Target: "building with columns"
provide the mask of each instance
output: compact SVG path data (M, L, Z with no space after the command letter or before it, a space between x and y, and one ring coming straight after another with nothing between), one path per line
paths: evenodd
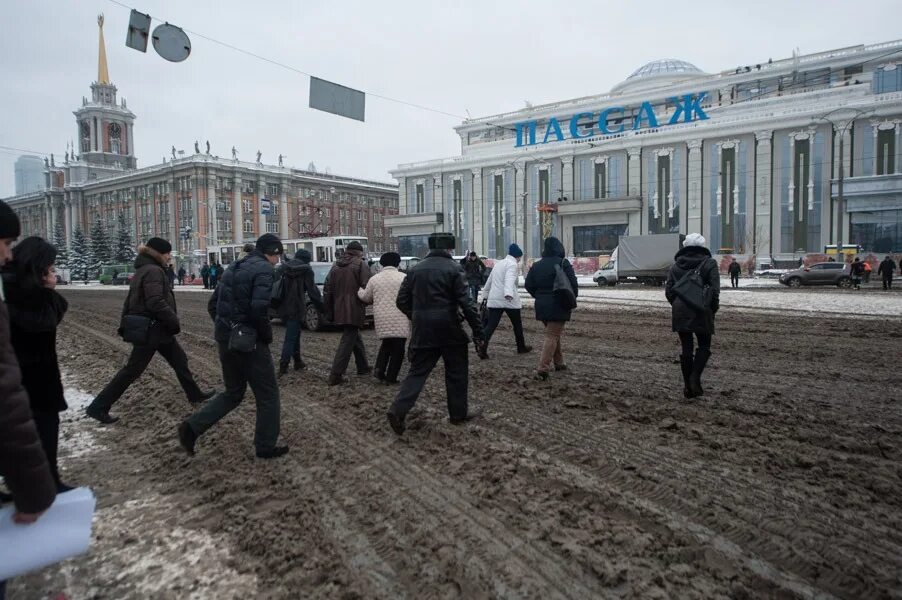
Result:
M540 256L542 238L556 234L572 256L594 256L611 253L620 235L702 232L714 253L789 259L807 253L822 253L841 230L843 244L856 243L873 252L902 251L902 178L899 151L902 116L902 40L768 61L710 74L684 61L669 59L646 64L605 94L573 99L468 121L455 128L461 140L461 156L400 165L391 172L400 183L400 214L387 220L404 254L422 254L428 232L451 231L459 237L459 247L492 257L503 257L510 242L520 243L529 258ZM840 178L844 200L839 211Z
M171 240L186 268L199 267L206 246L254 240L267 231L286 239L327 235L361 235L369 238L369 251L384 252L398 248L384 221L399 210L397 185L267 164L220 157L195 143L194 153L177 157L173 147L172 159L138 170L134 150L134 114L127 109L125 100L117 102L117 89L109 80L101 21L98 78L91 86L91 100L83 98L81 107L75 111L77 140L62 160L44 159L44 184L41 190L4 199L17 212L22 224L22 236L38 235L52 240L59 222L68 245L76 228L88 233L93 223L100 219L113 234L122 214L136 241L158 236Z

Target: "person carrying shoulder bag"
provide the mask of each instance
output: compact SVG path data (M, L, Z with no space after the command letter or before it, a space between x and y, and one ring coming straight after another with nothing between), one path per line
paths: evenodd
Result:
M138 248L138 255L135 260L135 274L131 281L129 291L124 304L119 332L125 341L132 343L133 347L127 362L87 408L86 412L88 416L104 424L114 423L119 419L109 414L110 409L134 381L138 379L158 352L172 367L188 399L192 404L199 403L213 396L215 391L201 391L189 368L187 356L174 337L180 332L180 322L177 314L175 298L165 269L171 260L172 245L162 238L154 237Z

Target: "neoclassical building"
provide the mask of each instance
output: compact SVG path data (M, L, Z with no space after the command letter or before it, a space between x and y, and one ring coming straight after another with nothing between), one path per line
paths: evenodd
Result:
M317 235L367 235L371 252L396 250L397 244L385 224L385 218L398 213L398 193L396 184L295 169L278 165L264 164L258 154L256 162L238 160L233 148L230 158L221 158L195 141L193 152L177 154L172 147L172 159L138 170L134 149L134 114L127 108L125 100L117 101L117 88L110 82L101 26L98 77L91 87L91 99L83 98L81 107L75 111L77 140L59 162L54 155L44 160L45 189L5 199L21 217L23 236L39 235L50 239L60 223L68 245L76 228L87 232L98 219L113 233L122 214L136 241L159 235L172 241L183 262L198 263L207 245L238 243L254 239L266 231L287 238L311 237Z
M494 257L503 256L509 243L517 241L531 258L540 255L542 238L554 234L562 239L568 252L579 257L610 253L620 235L702 232L715 253L769 256L786 259L806 253L823 252L842 228L842 244L858 243L871 252L902 251L902 180L899 148L902 119L902 40L766 61L710 74L682 60L658 60L640 68L606 94L573 99L463 122L455 129L461 140L461 156L400 165L391 172L400 183L400 214L387 220L404 254L422 254L428 232L446 230L458 235L461 247ZM841 216L839 212L840 178L843 182Z

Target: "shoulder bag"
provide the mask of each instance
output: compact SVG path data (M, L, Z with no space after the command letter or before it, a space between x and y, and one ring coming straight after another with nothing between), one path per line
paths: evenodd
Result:
M567 310L571 310L575 309L577 305L576 301L576 297L571 286L571 282L562 269L563 258L561 263L554 266L554 271L553 294L560 306Z
M254 352L257 346L257 337L258 333L256 328L246 323L238 322L230 322L230 333L228 343L228 350L233 352L244 353ZM232 268L237 272L243 263L244 259L235 262ZM253 280L250 288L253 289Z
M688 307L697 312L701 312L710 309L711 298L710 295L710 287L704 283L700 270L707 263L705 261L696 268L688 271L673 285L672 290Z
M124 341L130 343L139 345L148 344L150 341L152 329L157 324L155 320L143 314L129 314L128 312L132 290L130 288L124 303L118 332Z

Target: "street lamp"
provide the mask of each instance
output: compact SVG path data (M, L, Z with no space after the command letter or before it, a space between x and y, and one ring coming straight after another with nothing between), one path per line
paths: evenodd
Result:
M829 123L839 131L839 170L837 186L836 219L836 235L835 239L837 256L837 261L846 262L842 250L844 199L843 191L844 179L844 136L849 127L853 126L855 119L871 112L849 107L841 107L830 111L823 115L815 118L815 122L824 121ZM841 120L839 124L828 116L841 111L850 116Z

